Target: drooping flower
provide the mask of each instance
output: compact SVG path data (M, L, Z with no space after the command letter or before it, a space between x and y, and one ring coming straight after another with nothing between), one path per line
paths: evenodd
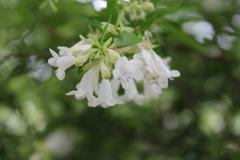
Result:
M187 33L193 35L198 42L200 43L204 43L205 40L212 40L215 33L215 32L212 25L209 22L205 21L193 21L189 22L185 22L182 26L183 30Z
M71 47L70 48L66 47L58 47L60 56L72 55L76 57L81 56L88 52L92 47L91 43L86 39L82 36L80 34L81 41L80 41Z
M65 77L65 71L76 63L78 64L81 63L81 64L85 62L88 58L88 56L86 56L86 54L91 48L92 46L87 40L86 41L82 35L81 38L82 40L70 48L66 47L58 47L59 51L59 54L58 54L54 51L51 49L50 48L50 52L52 56L48 61L49 64L54 67L57 67L56 74L56 75L59 80L63 80Z
M118 59L118 60L115 64L115 69L113 71L113 75L114 79L119 80L120 80L121 84L124 89L127 89L129 86L129 81L133 79L138 81L143 79L143 74L141 70L140 69L142 64L139 60L135 59L129 60L125 57L122 57Z
M129 86L126 90L125 88L125 91L124 95L121 96L121 100L125 102L133 101L134 102L140 105L142 104L145 98L144 99L144 95L140 94L137 88L137 86L135 82L133 82L135 81L131 79L129 82Z
M143 87L144 85L144 90L143 95L145 100L155 99L159 97L162 91L161 87L156 84L152 84L146 81L144 81Z
M139 46L139 52L134 55L134 58L143 62L142 70L144 71L144 76L145 80L150 82L151 83L159 85L162 88L167 88L168 86L168 79L173 79L180 76L180 73L176 70L170 70L170 68L166 65L164 61L161 57L157 55L153 49L145 48L144 46L140 45Z
M131 14L124 18L125 13L121 13L116 24L115 25L108 22L103 22L101 28L104 34L101 34L101 30L97 30L96 32L90 32L87 39L81 36L81 41L69 48L67 47L58 47L59 51L59 54L51 50L50 51L53 57L49 59L49 64L57 68L56 75L61 80L65 78L65 71L73 65L78 69L82 69L84 73L80 81L76 86L76 89L65 94L67 95L71 95L80 100L86 98L88 101L88 106L95 107L100 106L104 108L110 107L119 104L123 104L131 101L141 105L144 101L159 97L163 88L168 88L168 81L180 76L180 73L176 70L171 70L170 68L168 59L162 59L152 48L151 40L152 36L150 32L145 32L142 42L138 43L140 41L139 34L134 33L134 29L125 25L129 19L134 20L141 20L146 18L146 14L154 9L154 5L149 0L145 1L126 1L126 3L122 1L125 5L124 12ZM131 38L135 39L132 43Z
M76 90L71 91L65 94L68 95L74 95L76 99L81 100L87 97L89 99L91 99L95 91L96 93L98 84L99 76L99 67L93 67L84 74L81 80L76 86Z
M233 47L234 43L236 40L237 39L236 36L233 36L225 33L221 33L223 34L219 34L217 37L217 40L218 44L220 47L221 48L225 50L229 50Z
M119 80L117 80L113 79L112 81L111 79L111 84L113 96L116 100L116 104L123 104L127 102L132 101L140 105L142 104L145 99L144 95L140 94L138 91L137 86L134 80L132 79L129 80L129 87L123 91L124 93L123 92L120 96L118 92L119 90L121 85Z
M63 80L65 77L65 70L69 68L73 65L74 65L74 63L75 57L71 55L68 55L60 56L54 51L50 49L50 52L53 57L48 60L48 62L51 66L56 67L57 67L56 74L56 75L59 80Z
M96 93L97 97L92 96L87 100L91 100L89 102L89 106L95 107L98 106L102 106L104 108L108 107L113 106L116 104L116 99L114 99L112 91L112 87L110 81L105 79L103 79L99 85L98 91Z

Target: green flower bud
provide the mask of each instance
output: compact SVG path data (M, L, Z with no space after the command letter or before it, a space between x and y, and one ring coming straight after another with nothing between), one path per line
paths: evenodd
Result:
M103 79L108 79L112 76L111 75L110 71L105 63L101 62L100 65L101 75Z
M118 34L118 33L115 26L113 24L105 22L101 22L101 28L104 29L106 28L106 31L111 33L115 35Z
M76 57L75 62L74 61L75 66L80 67L85 63L86 63L89 57L89 55L85 54L87 55L83 55Z
M119 53L111 49L108 49L107 52L109 57L109 61L112 63L114 63L119 59L117 58L121 58L120 57Z
M117 29L121 32L119 33L123 32L127 32L131 33L135 30L131 27L122 26Z
M155 9L154 4L148 1L144 2L142 5L144 10L147 11L153 11Z

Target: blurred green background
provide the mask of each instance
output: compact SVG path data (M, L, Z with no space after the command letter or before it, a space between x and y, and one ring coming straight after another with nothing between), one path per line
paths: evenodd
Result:
M157 50L162 57L172 56L171 66L181 72L181 77L170 83L170 87L164 90L161 96L158 100L147 102L141 107L131 103L106 109L87 107L86 101L78 101L71 97L64 96L66 92L72 89L79 80L79 76L76 70L69 71L65 80L61 82L56 79L53 69L46 63L50 55L47 49L51 48L56 50L56 46L71 46L79 40L78 34L86 35L90 28L98 27L99 22L108 20L110 15L116 15L118 11L117 0L108 0L108 8L100 12L95 11L91 3L85 3L75 0L15 0L0 0L0 160L48 160L52 159L69 160L174 160L240 160L240 152L240 45L239 33L240 25L240 0L151 0L160 11L151 15L145 21L134 24L136 26L142 24L146 25L148 29L154 32L155 42L158 46ZM213 25L215 33L213 40L200 44L190 35L184 32L182 28L183 22L205 20ZM225 34L225 38L220 37Z

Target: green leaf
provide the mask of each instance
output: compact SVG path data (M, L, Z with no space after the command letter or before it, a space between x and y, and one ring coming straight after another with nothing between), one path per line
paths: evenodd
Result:
M134 45L140 42L141 42L142 38L138 36L135 35L135 34L127 32L123 32L117 37L116 42L116 46L120 48Z
M57 0L47 0L43 1L39 7L40 9L44 9L45 8L49 5L51 9L55 12L59 11L58 10L57 5L56 7L56 3L59 1Z
M169 6L165 8L159 9L157 9L153 12L148 15L146 21L140 25L140 28L143 30L145 30L153 24L155 20L156 20L165 16L169 14L174 13L180 10L181 9L183 9L182 5L181 7L181 2L176 4L175 5Z
M39 7L39 9L43 9L43 8L47 7L48 3L48 1L46 0L44 1L43 1Z
M115 24L116 20L117 20L119 8L118 4L118 0L107 0L107 9L103 12L105 12L105 16L108 17L112 16L110 17L112 17L110 22L113 24Z
M108 22L103 30L102 36L101 37L101 41L100 39L101 43L102 44L107 32L108 25L109 25L112 17L111 15L108 21Z
M49 0L49 4L51 8L55 13L56 11L57 13L58 9L55 3L57 2L55 1Z

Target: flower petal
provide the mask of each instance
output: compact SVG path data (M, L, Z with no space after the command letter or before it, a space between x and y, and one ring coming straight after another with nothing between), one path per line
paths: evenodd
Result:
M54 67L58 67L57 64L57 59L55 58L49 58L48 60L48 64Z
M54 50L50 49L49 50L50 52L53 57L57 59L58 57L59 59L59 56Z
M65 77L65 71L60 68L59 67L56 71L56 75L59 80L63 80Z
M64 57L60 57L57 62L58 67L63 69L64 70L68 69L70 67L74 64L74 59L76 59L72 56L62 56Z

